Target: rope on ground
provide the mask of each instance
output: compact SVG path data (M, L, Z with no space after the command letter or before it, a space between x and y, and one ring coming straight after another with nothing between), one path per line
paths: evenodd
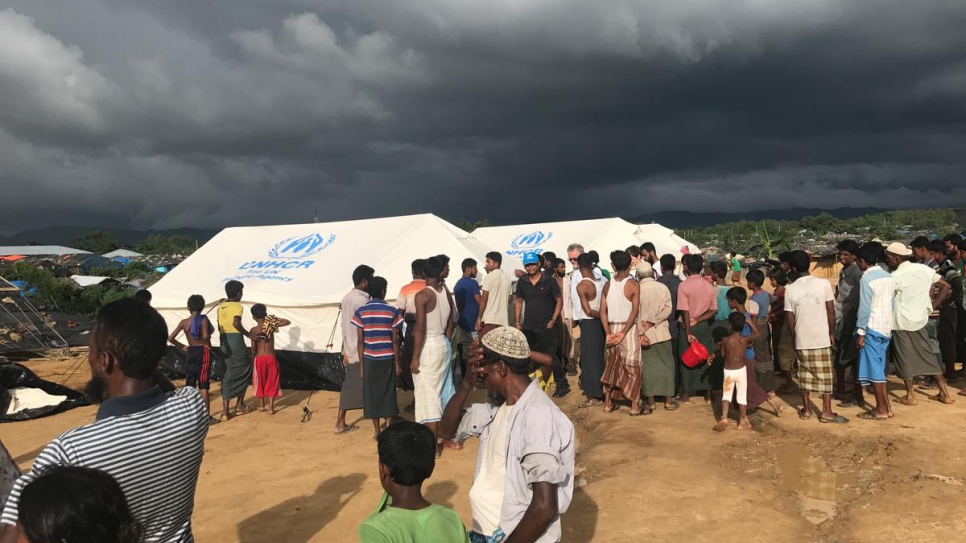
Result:
M89 353L81 359L69 369L69 373L65 379L60 383L63 387L67 383L81 366L89 360Z
M341 305L333 324L329 339L324 350L323 354L329 354L331 348L334 344L334 336L341 317ZM311 390L307 399L302 409L303 415L302 414L301 424L311 420L313 412L308 408L315 390ZM317 380L320 378L322 370L322 365L320 364L316 376Z

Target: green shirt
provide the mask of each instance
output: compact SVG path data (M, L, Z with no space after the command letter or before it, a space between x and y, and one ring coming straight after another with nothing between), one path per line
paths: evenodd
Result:
M358 535L361 543L469 543L469 536L460 518L455 511L439 505L433 504L421 510L411 510L390 507L388 494L384 494L376 512L368 517L358 528Z
M736 257L731 259L731 263L732 265L733 271L738 272L740 272L742 269L739 259Z

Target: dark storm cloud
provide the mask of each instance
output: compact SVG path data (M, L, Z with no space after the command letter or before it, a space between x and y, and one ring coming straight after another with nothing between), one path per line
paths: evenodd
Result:
M430 211L452 219L462 216L503 222L618 215L687 208L698 211L801 207L960 205L966 197L966 6L959 0L883 4L871 0L754 2L697 1L413 1L142 2L98 0L13 1L0 17L0 181L22 211L0 219L0 230L59 221L50 210L65 210L72 218L118 216L144 227L205 226L308 221L317 205L327 220Z

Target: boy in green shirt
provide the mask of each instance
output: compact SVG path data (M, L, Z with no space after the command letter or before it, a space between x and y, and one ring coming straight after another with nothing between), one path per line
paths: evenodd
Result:
M423 482L431 476L435 466L436 440L432 431L426 426L407 421L394 422L378 436L379 477L385 492L376 512L368 517L359 527L358 534L361 543L469 543L469 535L456 511L429 502L422 496L421 489Z
M741 277L742 267L740 261L737 257L737 255L735 252L731 252L730 254L732 270L733 272L732 282L734 286L738 286L740 282Z

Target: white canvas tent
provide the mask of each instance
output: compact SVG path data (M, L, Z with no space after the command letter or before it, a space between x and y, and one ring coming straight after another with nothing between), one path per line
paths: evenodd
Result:
M360 264L367 264L388 281L388 299L394 300L400 289L412 280L411 261L444 253L451 258L449 284L454 285L460 276L460 262L468 257L478 260L482 280L484 255L494 249L482 243L466 232L434 215L424 214L407 216L328 223L228 228L223 230L149 289L152 294L152 304L164 317L170 329L187 316L186 301L191 294L201 294L208 304L206 310L214 308L224 296L224 284L233 278L245 284L243 303L246 308L243 323L246 328L254 326L249 310L253 303L264 303L272 314L291 320L293 324L280 330L276 338L276 349L301 353L340 353L342 341L338 316L340 300L352 287L352 271ZM504 267L520 268L519 259L504 259ZM216 326L215 310L209 316Z
M588 220L489 227L479 228L473 232L474 237L489 246L494 246L508 255L519 257L527 252L553 252L560 258L566 259L566 248L573 243L581 244L587 251L596 250L600 255L602 265L606 265L609 252L616 250L622 250L632 245L639 245L649 241L655 244L658 255L673 254L679 262L685 246L689 252L699 252L698 248L675 235L671 230L656 224L636 225L619 218L605 218Z

